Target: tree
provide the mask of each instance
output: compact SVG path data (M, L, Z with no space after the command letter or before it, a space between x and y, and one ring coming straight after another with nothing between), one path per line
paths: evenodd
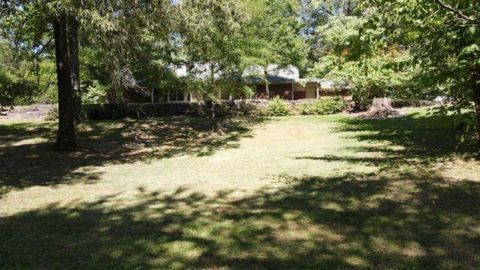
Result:
M54 63L53 59L45 56L44 52L49 50L52 46L52 40L42 33L48 28L43 22L46 17L41 11L34 15L30 10L25 10L20 14L13 9L8 9L6 4L2 2L0 6L0 69L4 79L0 83L0 104L5 105L21 105L44 100L44 89L50 90L50 86L48 82L52 77L51 67ZM24 29L24 31L15 31L15 29ZM37 30L39 33L34 34Z
M318 45L316 54L321 56L310 70L310 76L330 79L336 82L338 86L351 89L353 99L360 108L370 103L372 99L387 96L398 96L402 89L412 76L415 69L406 65L410 58L409 52L395 43L384 38L386 28L380 23L371 23L371 15L366 13L361 16L346 16L342 14L331 17L328 23L318 28Z
M79 23L78 19L74 16L70 16L66 24L67 24L68 46L68 55L70 63L71 84L72 84L74 111L74 117L79 118L81 113L81 104L82 100L81 95L80 72L79 44L79 32L78 34L79 27Z
M421 74L424 80L418 80L425 87L442 91L453 99L453 103L447 109L461 115L468 111L473 116L472 127L476 126L476 136L480 152L480 30L480 18L478 12L480 8L480 2L475 0L436 0L432 1L426 0L415 1L403 0L390 1L382 0L370 0L369 4L377 8L380 19L386 24L390 26L389 37L399 40L410 48L414 58L414 63L422 67Z
M217 100L219 91L232 94L244 89L242 75L246 69L253 65L259 65L266 68L269 64L276 64L285 66L290 64L304 66L306 47L303 38L299 36L300 26L298 19L298 2L293 0L286 1L270 0L255 1L251 0L237 1L230 1L211 0L203 1L183 0L177 6L180 16L181 23L176 34L180 42L180 51L183 61L189 68L189 74L193 75L189 80L189 88L202 92L207 97L213 127L217 128L214 119L213 103ZM262 74L265 78L267 74Z
M8 42L0 38L0 110L6 106L27 104L35 100L37 95L39 94L39 76L36 76L35 71L36 66L30 64L16 55L14 50L8 43Z
M219 93L235 94L235 90L241 89L242 59L245 53L244 41L240 33L243 26L249 18L246 7L242 1L209 0L205 1L185 0L178 5L179 17L182 22L178 29L177 36L181 43L180 48L184 64L188 67L187 89L198 92L207 98L206 103L213 130L218 132L220 128L215 118L215 104L219 98Z
M59 125L56 144L58 148L71 148L76 146L77 142L75 133L74 106L73 87L72 83L73 77L71 72L72 70L71 61L69 53L69 47L67 29L67 17L65 13L61 11L54 19L53 25L54 29L55 51L56 58L57 76L59 107Z
M301 71L304 71L306 66L306 57L308 49L304 39L300 34L302 26L299 20L300 12L300 6L298 1L294 0L264 0L256 1L250 0L245 2L251 15L250 19L242 28L242 37L246 51L244 59L245 67L256 65L263 67L264 72L263 76L266 84L267 96L269 96L268 90L267 71L268 64L275 64L281 67L292 65L299 67Z
M308 57L308 68L311 68L313 63L315 63L321 55L318 55L318 47L321 47L321 41L318 37L323 34L318 31L321 26L328 24L331 19L339 15L350 16L361 16L361 9L358 8L361 1L355 0L301 0L301 17L303 25L302 35L309 46Z
M103 50L113 75L113 83L120 81L119 76L131 60L136 57L136 50L144 41L151 41L153 37L157 37L169 30L161 28L166 25L165 20L173 3L167 0L151 2L147 1L118 1L112 2L84 1L30 1L10 1L4 0L2 4L0 23L3 31L2 35L29 52L41 50L47 46L41 42L53 39L55 47L59 108L59 127L56 146L63 148L71 148L76 147L74 102L78 104L81 100L78 96L80 89L80 72L78 32L80 27L86 32L95 33L98 48Z

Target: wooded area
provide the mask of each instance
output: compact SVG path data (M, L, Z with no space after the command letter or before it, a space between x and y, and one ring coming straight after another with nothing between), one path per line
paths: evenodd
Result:
M360 107L376 97L419 99L447 96L453 100L446 109L465 115L469 131L476 127L476 136L480 139L479 33L478 2L453 0L417 1L400 0L392 1L321 0L203 1L184 0L132 1L99 2L91 1L11 1L3 0L1 6L0 62L0 105L5 106L35 102L59 103L59 145L70 146L75 145L73 121L81 103L113 103L124 102L123 95L128 88L149 93L153 89L179 88L200 90L215 101L214 89L220 88L226 92L250 91L240 79L244 70L253 65L266 66L273 63L282 66L297 65L305 77L317 77L333 80L340 86L350 89L355 102ZM192 67L196 63L210 64L212 78L207 80L180 80L168 74L165 65L182 64ZM52 82L57 72L57 88ZM220 71L221 78L213 78Z

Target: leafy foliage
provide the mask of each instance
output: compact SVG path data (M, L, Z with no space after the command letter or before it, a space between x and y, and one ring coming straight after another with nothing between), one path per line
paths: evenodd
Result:
M379 8L379 21L390 26L391 31L387 33L390 38L406 44L410 47L414 62L421 67L421 71L416 78L417 83L423 88L442 93L451 97L453 102L443 112L452 111L458 114L470 113L469 118L473 118L475 113L476 121L465 121L467 128L472 129L474 125L467 125L475 123L477 130L477 139L480 144L480 51L479 47L480 33L480 20L476 11L480 10L480 2L473 0L439 0L431 1L423 0L417 1L399 0L393 1L371 0L370 4Z
M333 114L338 113L342 111L346 108L346 104L344 100L340 97L336 97L332 98L315 100L314 102L304 103L299 106L299 110L300 114L307 115L322 115Z
M407 83L415 73L415 68L406 66L410 59L409 52L395 44L389 44L383 37L386 29L379 25L370 25L369 14L361 17L339 15L334 17L326 24L320 27L317 32L321 33L318 37L321 41L322 46L318 48L318 54L322 56L310 71L311 76L331 79L336 82L338 86L350 89L354 100L360 104L368 103L372 98L386 95L393 96L400 96L407 87Z
M0 71L0 105L6 106L15 105L22 105L34 102L45 103L52 101L48 96L48 92L54 89L54 78L52 78L55 74L51 68L52 62L47 59L43 59L34 63L30 62L26 60L16 53L6 41L0 39Z
M235 96L252 93L242 83L241 76L246 68L255 65L265 67L270 64L298 66L302 73L335 81L339 87L350 89L354 100L359 104L365 104L375 97L385 96L404 99L432 97L445 94L453 99L451 106L442 112L452 111L458 114L470 113L469 127L477 126L477 136L480 142L480 20L478 14L480 3L474 0L397 0L393 1L381 0L281 0L133 1L73 1L56 0L52 1L2 1L0 13L0 47L0 104L16 104L36 102L56 102L52 36L53 28L52 19L61 13L80 21L80 56L83 99L88 103L111 103L124 101L123 94L131 90L147 93L164 92L171 88L197 92L211 100L216 100L220 91ZM173 77L164 70L167 64L186 65L191 72L196 64L208 66L209 72L201 79L195 76L181 79Z
M107 94L109 90L109 87L101 84L97 81L95 80L87 87L85 92L82 96L82 104L102 104L106 103L107 98Z
M294 65L302 69L306 64L306 55L308 49L304 39L299 34L302 26L299 21L300 11L300 6L298 1L292 0L251 0L246 2L251 13L251 18L245 25L242 30L242 36L248 49L245 61L247 65L256 64L265 67L269 64L277 64L281 66Z
M271 101L270 101L266 108L261 112L261 115L266 116L275 117L286 116L291 115L292 111L288 104L282 99L278 96L277 96Z

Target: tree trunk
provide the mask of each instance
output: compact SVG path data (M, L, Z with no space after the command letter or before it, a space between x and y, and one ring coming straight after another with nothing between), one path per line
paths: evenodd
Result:
M265 85L266 93L266 95L267 99L270 99L269 83L268 81L267 81Z
M212 125L212 130L215 132L219 132L219 127L218 123L216 119L215 108L215 103L211 100L210 99L205 102L205 105L208 116L207 117L210 121Z
M79 24L77 19L73 16L69 16L68 19L67 31L68 41L68 49L71 71L71 82L73 90L74 106L74 112L76 120L80 118L81 110L81 98L80 75L79 47L78 30Z
M208 99L210 100L207 100L206 104L209 109L209 117L212 125L212 129L215 133L219 132L219 126L216 118L215 109L215 104L214 100ZM212 96L214 96L213 94L215 91L214 87L215 83L215 74L216 70L215 69L215 65L212 63L210 66L210 81L212 88Z
M59 124L56 147L70 149L75 147L77 142L76 141L73 104L74 106L71 72L69 60L68 41L66 23L66 17L64 13L59 15L55 18L53 23L54 27L55 53L56 53L56 66L58 90L59 110Z
M366 112L360 116L361 118L370 119L377 119L388 118L397 117L401 116L401 113L394 109L389 98L374 98L372 104L367 112Z
M265 83L265 87L266 95L267 99L270 99L269 83L268 78L268 73L267 68L264 69Z

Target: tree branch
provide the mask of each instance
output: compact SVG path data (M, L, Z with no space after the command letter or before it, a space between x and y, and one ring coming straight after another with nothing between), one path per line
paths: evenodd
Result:
M327 8L323 6L319 6L317 9L317 12L321 12L325 13L329 16L334 16L334 13L330 10Z
M461 11L460 10L455 8L448 4L443 2L442 0L433 0L437 3L442 7L448 10L456 15L461 18L468 21L473 22L479 23L479 19L474 17L471 17L465 14Z

